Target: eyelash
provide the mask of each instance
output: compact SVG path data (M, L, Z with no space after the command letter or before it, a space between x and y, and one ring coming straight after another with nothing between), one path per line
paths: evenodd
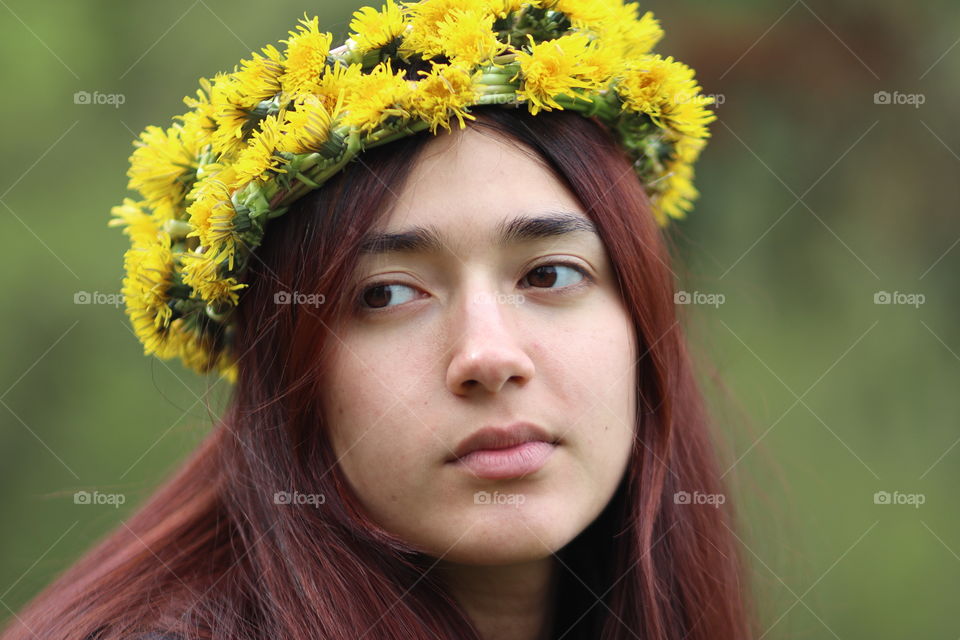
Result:
M574 262L560 260L534 265L526 272L525 276L539 268L547 266L566 266L578 272L583 276L583 280L577 283L556 289L546 288L544 290L553 291L558 295L566 295L571 294L594 282L594 279L586 269ZM394 307L377 308L364 306L363 297L369 290L385 286L397 285L412 288L416 288L406 283L389 281L375 282L363 287L355 297L355 309L362 313L389 313Z

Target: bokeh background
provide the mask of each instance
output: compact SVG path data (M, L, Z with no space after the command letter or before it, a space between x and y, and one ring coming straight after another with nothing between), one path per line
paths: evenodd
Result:
M725 470L744 523L738 534L750 563L765 638L957 638L960 634L960 515L958 511L960 342L955 274L960 266L960 128L957 123L960 58L960 6L953 0L913 3L855 0L649 0L640 6L655 12L668 33L657 49L694 66L705 92L719 97L712 139L697 168L702 197L690 218L674 226L679 290L689 293L688 326L715 412ZM106 226L110 207L123 199L132 138L149 124L166 125L201 78L226 69L265 44L277 43L306 11L341 39L359 2L280 0L266 4L218 0L37 2L0 0L0 51L3 81L0 204L2 315L0 376L0 625L103 534L119 524L202 438L226 397L226 385L199 379L174 363L145 358L120 308L108 303L78 304L79 292L108 296L119 291L126 237ZM123 494L122 506L74 504L73 495L81 490ZM82 103L77 91L121 96L110 104Z

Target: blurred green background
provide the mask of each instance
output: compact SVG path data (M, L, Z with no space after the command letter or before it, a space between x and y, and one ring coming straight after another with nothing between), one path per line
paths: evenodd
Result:
M960 369L956 272L960 264L958 78L960 67L960 4L947 0L910 4L890 0L673 2L658 0L640 4L660 17L667 34L656 50L695 67L704 90L721 100L711 142L697 167L701 198L689 219L675 226L679 289L690 293L689 328L716 415L728 474L745 525L738 533L750 564L766 638L958 638L960 629L955 610L960 590L960 521L955 490L960 472L957 386ZM201 439L225 399L226 385L199 379L176 364L144 357L120 307L74 303L78 292L114 294L119 290L126 237L106 226L110 207L123 199L131 141L147 124L167 125L201 77L225 70L264 45L280 41L306 11L340 39L360 2L279 0L269 4L201 0L146 2L0 0L0 51L3 61L3 175L0 179L0 251L4 257L0 382L0 616L3 622L104 533L119 524ZM124 505L77 505L72 498L77 490L124 494ZM123 95L120 105L77 103L75 93Z

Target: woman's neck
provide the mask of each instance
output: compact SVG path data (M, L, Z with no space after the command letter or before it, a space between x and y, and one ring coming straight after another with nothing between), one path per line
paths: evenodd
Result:
M553 616L558 568L556 560L552 555L542 559L523 564L502 566L465 565L440 562L434 570L445 581L452 594L468 614L484 640L543 640L548 637Z

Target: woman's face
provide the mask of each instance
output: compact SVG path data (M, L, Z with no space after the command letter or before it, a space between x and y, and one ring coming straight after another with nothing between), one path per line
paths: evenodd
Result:
M323 401L338 463L370 517L385 529L447 561L468 564L503 564L539 559L562 548L594 520L610 500L626 468L634 437L636 344L629 316L620 298L609 259L580 202L549 170L513 144L469 127L432 138L389 213L374 232L391 234L429 228L439 240L437 248L405 242L389 251L364 252L355 282L363 289L351 320L337 332ZM527 444L508 452L480 452L460 462L450 462L464 440L485 426L506 427L521 421L539 426L553 444ZM544 223L523 227L519 220L565 213L568 224ZM525 231L499 240L504 228Z

